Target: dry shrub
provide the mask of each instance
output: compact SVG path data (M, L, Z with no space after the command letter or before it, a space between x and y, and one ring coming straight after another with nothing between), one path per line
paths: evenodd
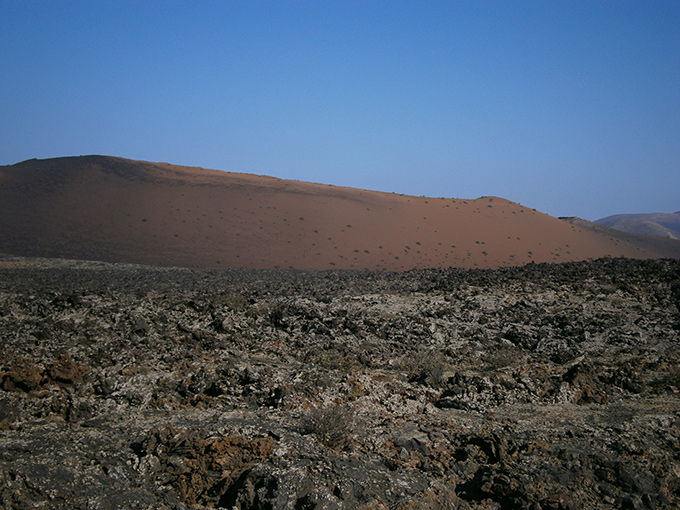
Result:
M344 405L332 405L334 406L319 408L313 408L307 411L302 417L300 429L302 434L313 434L322 442L327 446L331 448L341 449L346 447L352 442L356 427L356 422L353 411L350 406Z
M396 367L406 374L410 382L418 382L434 388L440 387L444 380L444 375L449 365L446 357L442 352L435 350L423 350L407 356L403 357Z

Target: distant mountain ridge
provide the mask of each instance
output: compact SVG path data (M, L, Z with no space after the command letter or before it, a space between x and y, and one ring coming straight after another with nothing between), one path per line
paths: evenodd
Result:
M466 199L419 197L168 164L137 161L111 156L80 156L28 161L0 167L0 253L16 255L183 267L322 270L337 269L398 271L430 267L491 268L523 265L532 262L560 262L610 257L649 258L680 258L680 241L625 233L582 220L564 221L498 197Z
M595 222L618 230L637 234L657 236L672 239L680 239L680 211L673 213L626 214L613 215L600 219Z

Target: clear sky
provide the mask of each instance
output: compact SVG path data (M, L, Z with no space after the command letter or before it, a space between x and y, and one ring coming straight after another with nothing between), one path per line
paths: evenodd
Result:
M0 165L32 158L102 154L416 195L474 198L484 195L501 196L555 216L578 216L592 220L616 213L673 212L680 210L680 1L624 0L467 1L346 0L264 1L0 0Z

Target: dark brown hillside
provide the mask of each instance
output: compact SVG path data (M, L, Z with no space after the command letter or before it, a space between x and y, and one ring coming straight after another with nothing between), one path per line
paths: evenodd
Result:
M673 239L680 239L680 211L673 213L624 214L610 216L597 220L596 223L619 230L632 233L656 236Z
M474 200L416 197L241 174L100 156L85 156L28 161L0 168L0 252L31 256L62 257L171 266L262 268L404 270L416 267L495 268L537 262L556 262L613 256L640 258L680 257L680 242L667 240L661 248L639 236L625 239L562 221L501 198L485 197Z

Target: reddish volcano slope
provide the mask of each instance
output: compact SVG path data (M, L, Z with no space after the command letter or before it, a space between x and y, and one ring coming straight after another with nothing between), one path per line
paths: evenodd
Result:
M18 255L72 258L189 267L405 270L416 267L442 267L446 266L492 268L536 262L554 262L613 256L641 258L680 257L680 241L668 240L661 246L644 243L645 236L622 238L583 225L563 221L500 198L486 197L473 200L416 197L249 175L100 156L85 156L28 161L0 168L0 252Z

